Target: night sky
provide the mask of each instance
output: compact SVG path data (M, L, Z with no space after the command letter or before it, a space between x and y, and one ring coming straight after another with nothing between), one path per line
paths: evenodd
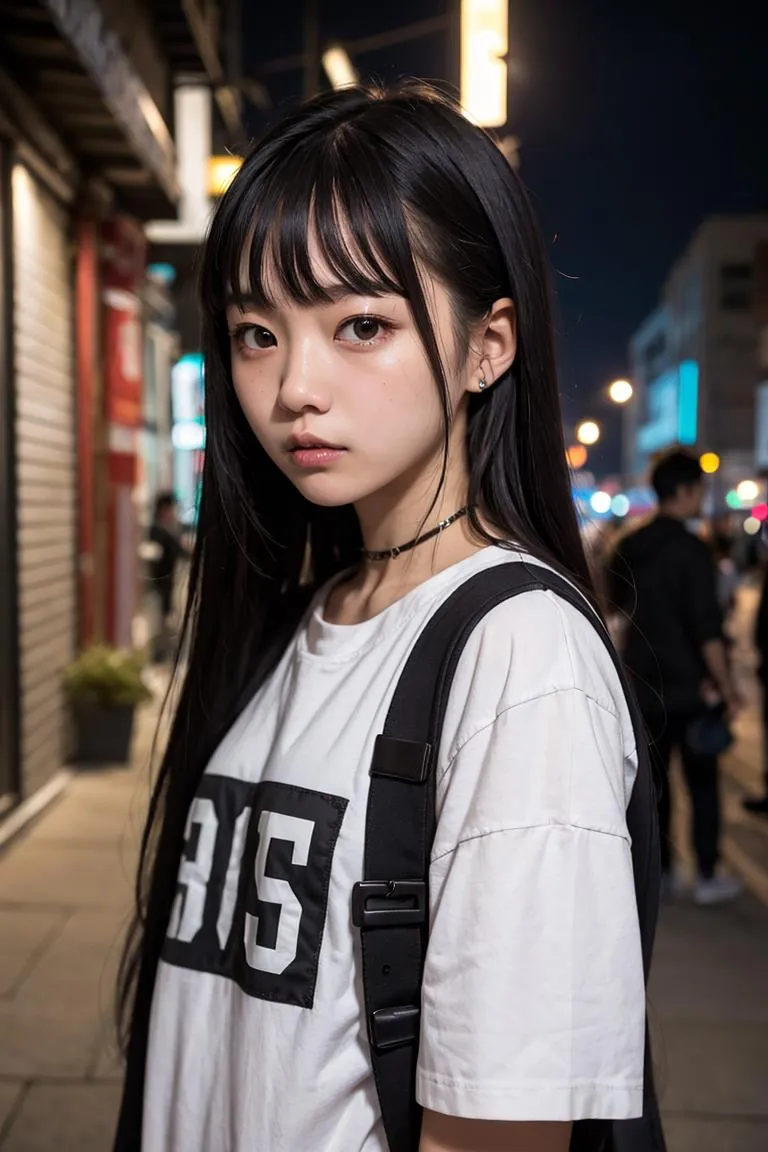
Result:
M768 211L768 12L761 0L738 0L710 5L692 0L646 0L641 4L603 0L512 0L510 7L511 69L508 130L521 139L521 175L535 201L553 267L562 389L567 420L593 416L604 422L606 441L590 460L598 474L618 467L618 423L602 391L612 378L627 371L627 339L655 304L667 272L705 215ZM392 0L374 6L342 0L320 0L322 39L351 40L458 9L450 0ZM361 76L393 79L404 74L458 81L455 35L435 33L412 43L354 58ZM286 0L272 8L245 0L244 73L257 73L261 62L301 50L301 0ZM301 94L300 72L269 76L268 87L277 106Z

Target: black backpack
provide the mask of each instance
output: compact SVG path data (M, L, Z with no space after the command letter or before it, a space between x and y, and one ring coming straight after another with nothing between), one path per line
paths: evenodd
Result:
M645 976L647 982L658 912L660 873L656 796L647 743L639 709L608 634L595 612L568 582L542 566L509 561L470 578L434 613L415 645L397 685L382 734L377 737L370 774L363 880L354 886L352 918L361 935L364 996L373 1071L390 1152L418 1152L422 1113L414 1098L420 1022L420 990L428 937L428 877L430 850L435 830L435 785L434 764L453 676L468 636L488 611L506 599L533 590L549 590L568 602L594 625L611 655L629 704L638 751L638 771L627 813ZM570 1152L664 1152L665 1146L653 1084L649 1041L646 1027L644 1118L630 1121L578 1121L574 1125Z

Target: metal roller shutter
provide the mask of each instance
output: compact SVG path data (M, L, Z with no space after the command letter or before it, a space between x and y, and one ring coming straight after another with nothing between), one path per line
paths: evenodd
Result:
M66 753L66 719L60 685L62 667L73 657L76 632L76 515L75 394L71 270L66 213L23 166L13 169L14 315L16 406L19 626L21 706L21 754L23 789L27 795L39 788L59 768Z

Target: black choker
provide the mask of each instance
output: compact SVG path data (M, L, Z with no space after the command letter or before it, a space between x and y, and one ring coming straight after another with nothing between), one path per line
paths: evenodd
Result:
M418 536L405 544L391 548L377 551L373 550L362 549L363 556L370 561L381 561L395 558L404 552L408 551L439 534L460 518L464 516L469 512L470 506L468 505L463 507L450 516L439 523L436 527L422 535Z

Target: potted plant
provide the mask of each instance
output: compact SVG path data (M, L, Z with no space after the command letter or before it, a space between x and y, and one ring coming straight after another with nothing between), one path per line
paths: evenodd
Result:
M78 738L76 760L82 763L128 763L136 707L152 697L142 675L145 659L141 652L116 649L103 645L93 645L82 652L64 671L64 688L76 725Z

